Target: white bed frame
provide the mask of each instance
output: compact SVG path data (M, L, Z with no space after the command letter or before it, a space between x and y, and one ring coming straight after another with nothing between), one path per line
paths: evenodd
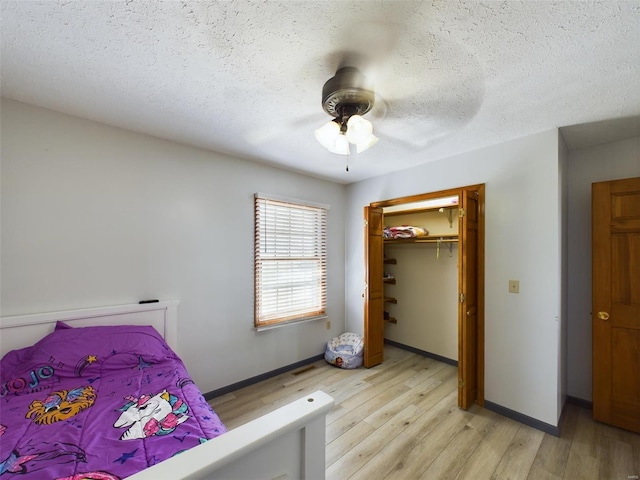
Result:
M134 480L153 480L161 478L182 479L236 479L249 480L258 479L289 480L300 479L313 480L325 478L325 438L326 428L325 417L334 404L333 398L320 390L309 395L152 467L127 478ZM62 321L73 327L108 325L153 325L177 354L177 313L178 301L163 301L156 303L125 305L6 317L0 318L0 355L4 356L8 351L29 346L53 331L56 321Z

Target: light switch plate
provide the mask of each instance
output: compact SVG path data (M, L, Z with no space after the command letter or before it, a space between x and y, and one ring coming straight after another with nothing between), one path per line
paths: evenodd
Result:
M509 292L512 293L519 293L519 281L517 280L509 280Z

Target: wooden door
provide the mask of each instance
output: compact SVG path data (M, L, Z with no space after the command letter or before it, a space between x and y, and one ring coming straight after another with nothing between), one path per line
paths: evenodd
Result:
M383 241L383 208L365 207L365 252L366 278L364 332L364 366L368 368L382 363L384 354L384 298L383 269L384 246Z
M464 409L468 409L474 402L478 395L478 364L477 360L478 322L478 249L479 215L477 192L462 190L460 196L459 241L458 245L459 255L459 293L458 324L458 389L458 405Z
M593 416L595 420L640 433L640 177L631 179L596 183L592 184L592 289L593 379Z

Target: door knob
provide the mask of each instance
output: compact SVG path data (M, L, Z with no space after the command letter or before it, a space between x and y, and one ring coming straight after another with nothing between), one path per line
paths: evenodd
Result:
M598 318L605 321L609 319L609 313L607 312L601 311L599 312L598 313Z

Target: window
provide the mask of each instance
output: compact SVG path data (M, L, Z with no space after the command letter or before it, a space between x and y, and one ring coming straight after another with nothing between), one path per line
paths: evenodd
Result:
M328 206L256 193L255 198L255 246L254 250L255 288L255 326L260 327L321 317L326 314L326 219Z

